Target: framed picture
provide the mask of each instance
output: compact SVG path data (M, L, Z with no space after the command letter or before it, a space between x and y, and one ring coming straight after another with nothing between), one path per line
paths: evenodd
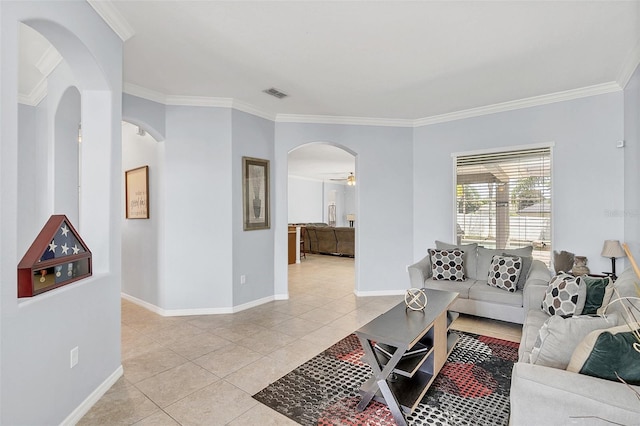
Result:
M125 199L126 205L126 218L131 219L149 219L148 186L148 166L143 166L138 168L129 170L125 172L125 181L126 195Z
M244 217L243 226L244 230L270 229L270 179L269 160L260 159L247 157L243 157L243 209Z

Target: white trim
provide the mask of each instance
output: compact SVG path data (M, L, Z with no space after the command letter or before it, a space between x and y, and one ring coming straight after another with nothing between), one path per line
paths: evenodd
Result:
M617 82L610 82L597 85L537 96L485 106L463 110L446 114L438 115L415 120L414 126L417 127L475 117L543 105L582 98L592 96L615 92L623 90Z
M36 67L45 78L49 76L54 69L59 65L62 60L62 57L57 50L51 44L35 64Z
M406 292L406 290L389 290L367 291L362 291L354 290L354 294L358 297L362 297L385 296L391 296L404 295Z
M86 0L89 4L107 24L120 38L123 42L135 35L135 31L122 14L116 8L111 1L103 0Z
M487 154L517 151L535 149L547 148L551 148L555 146L555 142L551 141L549 142L528 144L512 146L505 147L501 147L482 149L470 151L457 152L451 153L451 157L454 158L461 156L467 156Z
M192 106L215 107L220 107L231 108L233 105L233 98L227 98L204 97L200 96L184 96L168 95L166 98L166 104L176 106Z
M166 104L167 100L166 101L167 96L159 92L154 91L131 83L123 83L123 92L127 94L142 98L148 100L163 104Z
M100 399L116 382L123 374L123 366L121 365L104 381L75 409L61 422L60 426L71 426L77 424L81 419Z
M18 93L18 103L31 106L36 106L46 97L47 93L48 83L48 79L45 75L36 85L28 95Z
M622 87L615 81L601 84L517 100L418 119L393 119L360 117L284 114L273 115L241 101L231 98L167 95L129 83L124 83L124 93L132 95L167 105L222 107L231 108L279 123L328 124L397 127L413 128L503 112L577 99L621 91Z
M278 294L274 295L274 300L289 300L289 296L288 293L284 293L286 294Z
M255 307L276 300L286 300L284 299L278 299L274 296L270 296L243 304L231 307L215 308L174 309L167 310L125 293L121 293L121 297L148 310L164 317L181 316L206 315L231 314Z
M312 115L282 114L276 114L276 122L283 123L295 123L318 124L335 124L352 125L375 126L400 127L415 127L415 120L409 119L396 119L374 118L362 117L334 116Z
M640 63L640 41L639 39L635 46L626 59L621 69L617 80L619 85L624 88L628 83L632 76L634 72Z

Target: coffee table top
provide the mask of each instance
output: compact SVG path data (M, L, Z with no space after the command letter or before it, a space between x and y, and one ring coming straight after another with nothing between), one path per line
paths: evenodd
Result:
M379 316L363 326L356 333L372 340L380 340L399 348L410 348L422 338L436 318L449 308L458 296L458 293L431 289L423 289L427 297L427 305L423 311L413 311L407 308L404 301Z

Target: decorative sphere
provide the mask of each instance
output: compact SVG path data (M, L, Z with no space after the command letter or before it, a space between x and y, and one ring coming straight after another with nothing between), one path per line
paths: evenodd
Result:
M426 307L427 303L427 298L426 294L423 289L415 288L410 288L405 295L405 303L408 308L415 311L422 310Z

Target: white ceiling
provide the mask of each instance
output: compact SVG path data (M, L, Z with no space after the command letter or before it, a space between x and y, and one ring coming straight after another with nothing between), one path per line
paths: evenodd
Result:
M88 1L124 39L124 91L171 103L184 101L226 104L282 121L313 121L317 116L385 120L407 123L499 105L524 105L522 100L554 99L620 90L640 60L640 1L206 1ZM46 77L47 65L55 62L50 55L44 60L47 48L22 31L20 99L34 98L35 88ZM272 86L290 95L282 101L261 92Z

